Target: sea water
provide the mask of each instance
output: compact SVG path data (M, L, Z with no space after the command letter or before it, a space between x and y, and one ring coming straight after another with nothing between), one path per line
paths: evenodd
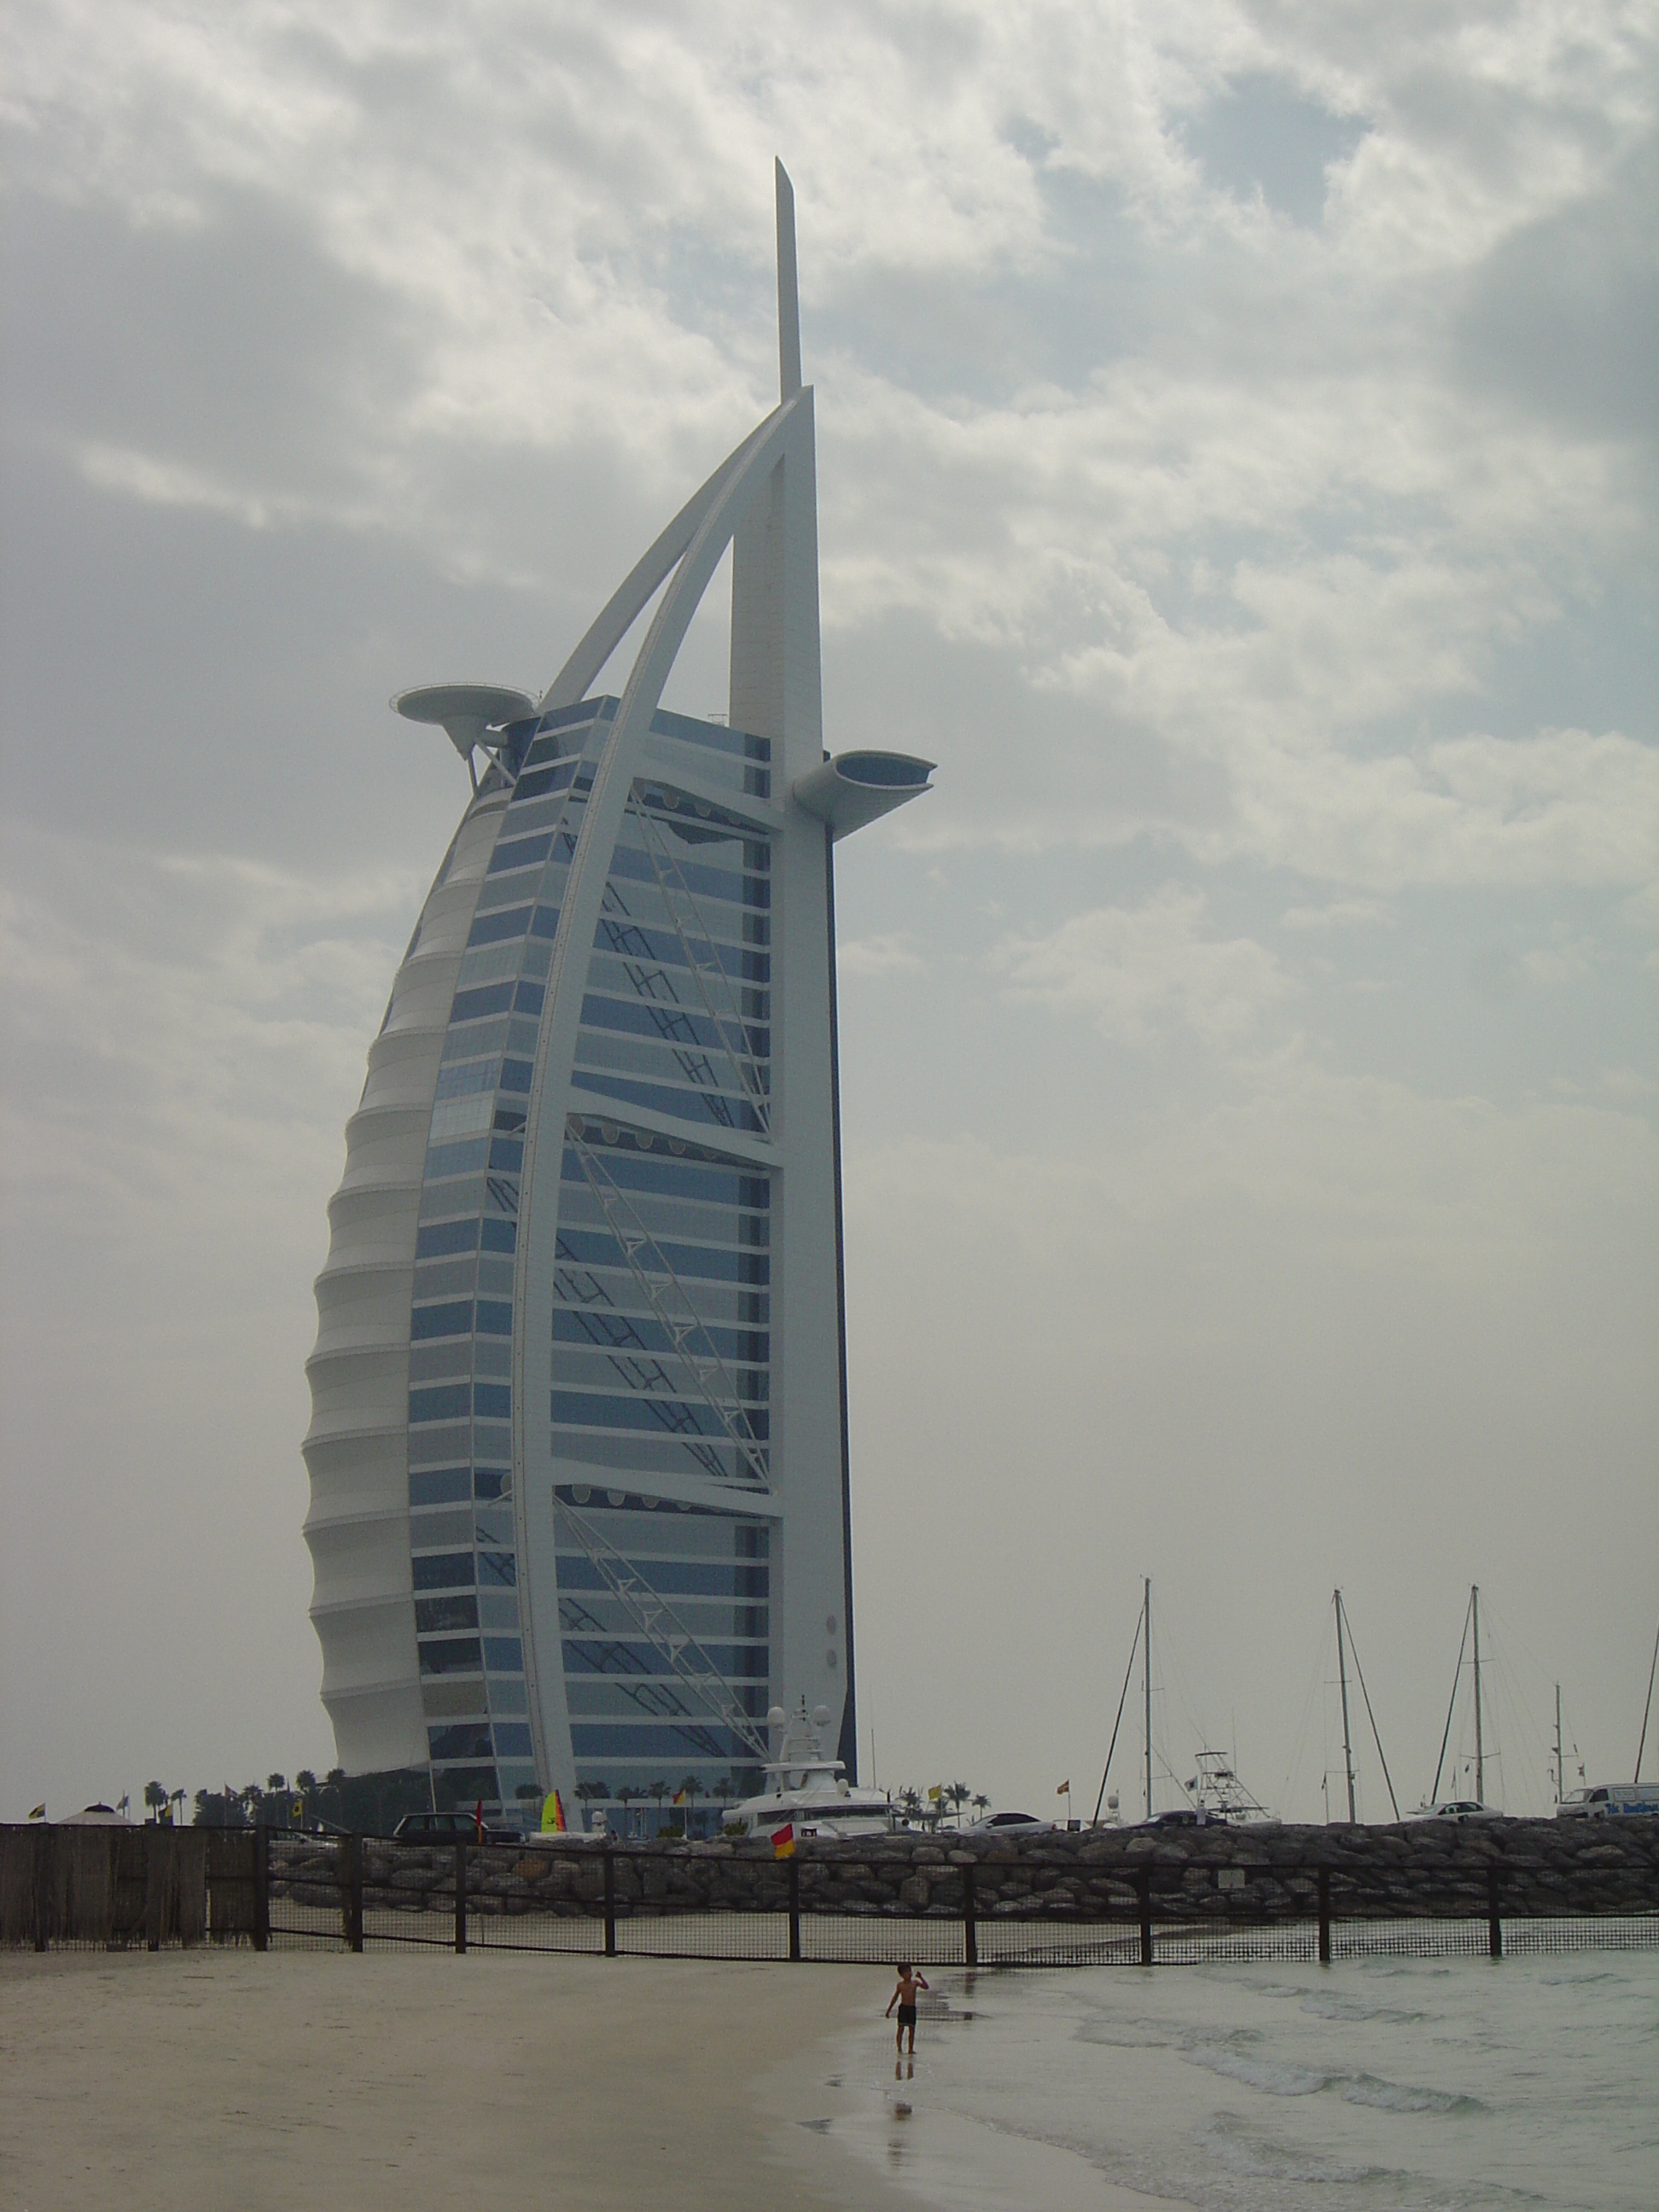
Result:
M890 2031L873 2021L836 2051L854 2105L833 2124L837 2138L927 2204L1052 2212L1132 2203L1114 2191L1214 2212L1510 2212L1511 2208L1571 2208L1571 2212L1655 2212L1659 2206L1659 1952L1505 1959L1373 1960L1327 1967L1277 1965L1032 1972L933 1969L919 2027L915 2069L895 2064Z

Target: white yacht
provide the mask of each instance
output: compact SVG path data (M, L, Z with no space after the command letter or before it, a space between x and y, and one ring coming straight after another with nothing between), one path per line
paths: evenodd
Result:
M787 1826L792 1828L794 1839L881 1834L904 1826L903 1815L883 1793L848 1784L842 1761L825 1755L819 1734L830 1720L829 1708L821 1705L808 1715L804 1695L795 1713L787 1717L781 1707L772 1707L767 1717L777 1743L777 1756L763 1767L769 1782L763 1792L726 1808L722 1829L727 1837L775 1833Z

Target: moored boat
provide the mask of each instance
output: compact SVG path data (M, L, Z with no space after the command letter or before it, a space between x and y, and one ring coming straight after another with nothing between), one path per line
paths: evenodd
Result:
M820 1706L809 1715L803 1696L796 1712L786 1717L782 1707L773 1707L768 1723L778 1737L778 1755L763 1768L769 1780L764 1790L727 1808L722 1826L726 1836L777 1835L787 1828L794 1839L881 1834L905 1826L902 1814L885 1795L848 1782L842 1762L824 1753L819 1731L830 1723L829 1709Z

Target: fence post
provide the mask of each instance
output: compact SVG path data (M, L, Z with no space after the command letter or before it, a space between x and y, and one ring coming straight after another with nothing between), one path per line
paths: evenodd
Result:
M1330 1965L1332 1958L1331 1936L1331 1887L1329 1869L1322 1868L1317 1874L1318 1911L1318 1960L1322 1965Z
M453 1944L456 1954L465 1954L467 1948L466 1896L468 1847L465 1838L458 1838L454 1846L454 1924Z
M792 1961L799 1961L801 1955L799 1859L793 1856L787 1861L789 1927L789 1957Z
M1500 1870L1494 1865L1489 1869L1487 1874L1489 1956L1495 1960L1503 1957L1502 1924L1499 1906Z
M363 1951L363 1876L362 1835L353 1833L343 1839L343 1915L345 1940L350 1951L360 1954Z
M1152 1884L1152 1869L1143 1865L1137 1872L1136 1881L1139 1894L1140 1924L1140 1965L1149 1967L1153 1964L1153 1947L1151 1887Z
M617 1954L615 1870L611 1847L608 1839L604 1846L603 1873L605 1933L605 1955L614 1958Z
M253 1885L252 1944L255 1950L262 1953L268 1950L270 1939L270 1873L269 1829L256 1825L252 1832L252 1881Z
M978 1966L975 1885L976 1865L969 1863L962 1869L963 1895L963 1945L964 1966L971 1969Z
M30 1888L29 1907L34 1951L46 1954L49 1947L47 1906L49 1872L49 1855L56 1850L56 1830L44 1825L29 1832Z

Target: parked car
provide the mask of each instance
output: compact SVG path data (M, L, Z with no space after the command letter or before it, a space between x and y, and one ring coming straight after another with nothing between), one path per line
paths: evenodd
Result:
M1010 1810L994 1813L965 1826L959 1832L970 1835L1012 1835L1048 1833L1054 1832L1057 1823L1022 1812Z
M1501 1820L1510 1817L1500 1810L1476 1801L1458 1800L1443 1802L1418 1808L1409 1817L1417 1820L1444 1820L1460 1822Z
M473 1813L457 1810L410 1814L400 1820L393 1832L394 1839L409 1842L431 1842L479 1839L479 1825ZM514 1842L521 1840L516 1832L483 1822L482 1839L486 1842Z
M1557 1807L1557 1817L1592 1819L1632 1815L1659 1816L1659 1784L1615 1784L1591 1785L1569 1794Z

